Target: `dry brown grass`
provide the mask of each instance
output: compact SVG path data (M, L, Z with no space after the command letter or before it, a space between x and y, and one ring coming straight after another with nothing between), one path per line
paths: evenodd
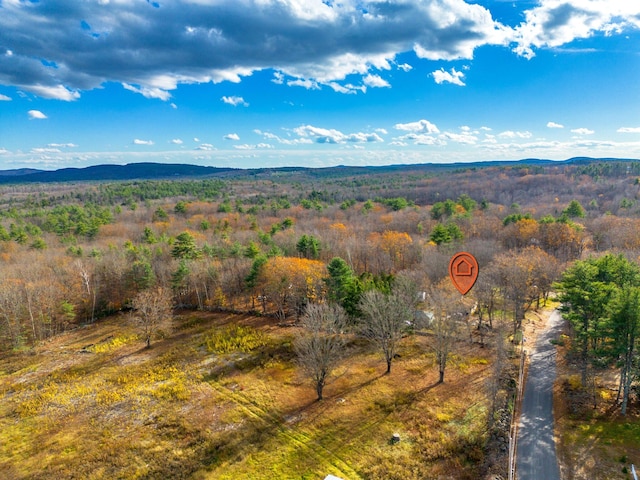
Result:
M445 384L438 385L434 358L425 345L425 337L407 337L390 375L382 375L386 367L380 356L357 341L351 343L351 356L325 390L326 399L317 403L314 390L298 372L291 351L292 328L279 328L268 318L219 314L186 313L178 319L173 333L146 350L123 318L116 317L60 336L38 347L32 354L18 354L0 360L0 477L9 479L124 478L268 479L321 478L330 473L343 478L398 479L441 478L476 479L484 471L487 405L484 379L490 374L492 350L463 342L447 371ZM253 350L214 354L207 347L206 337L235 323L260 331L269 340ZM389 441L394 433L399 433L402 441L393 445Z

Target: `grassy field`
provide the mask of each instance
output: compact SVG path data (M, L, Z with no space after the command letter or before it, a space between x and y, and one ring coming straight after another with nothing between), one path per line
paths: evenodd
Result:
M616 371L601 372L596 382L595 395L584 391L580 386L580 377L576 370L564 362L567 346L562 344L559 349L559 374L555 389L555 408L557 440L563 478L567 480L586 480L596 478L619 480L632 479L631 465L635 463L636 471L640 471L640 416L637 402L631 405L628 414L624 417L620 415L620 406L614 404L617 391Z
M486 450L488 401L485 380L491 373L492 349L461 342L443 384L436 384L438 372L424 336L406 337L390 375L382 375L386 368L380 355L359 341L351 342L351 356L326 388L324 401L316 402L314 389L298 371L290 344L297 328L276 327L273 319L212 313L187 313L176 318L173 330L146 350L123 314L65 334L26 352L16 353L0 360L0 477L4 479L111 479L115 478L274 479L320 479L331 473L345 479L413 479L436 478L476 479L490 471L501 472L503 465L493 465ZM393 444L389 441L394 433L400 434L401 442Z

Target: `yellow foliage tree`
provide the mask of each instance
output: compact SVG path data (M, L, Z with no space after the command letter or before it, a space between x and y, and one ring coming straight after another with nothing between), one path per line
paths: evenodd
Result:
M387 253L389 257L392 261L396 270L405 269L408 250L413 243L411 236L408 233L389 230L385 230L382 234L376 233L372 233L368 239L378 248Z
M273 305L276 315L280 320L284 320L294 309L297 316L303 311L306 304L316 302L323 294L323 278L326 274L325 264L319 261L302 258L288 257L274 257L269 259L260 272L257 284L269 304Z

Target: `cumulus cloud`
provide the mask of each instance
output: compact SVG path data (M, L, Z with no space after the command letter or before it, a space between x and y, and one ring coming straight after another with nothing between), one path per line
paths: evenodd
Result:
M0 56L0 84L16 86L44 97L71 100L78 98L80 91L96 88L108 82L121 83L125 88L150 98L168 99L172 90L182 83L237 82L256 71L269 69L296 80L309 80L325 85L333 81L343 81L348 75L358 75L364 79L375 71L390 69L399 53L414 51L418 57L432 60L471 59L476 48L485 45L507 45L513 38L514 30L497 22L486 7L461 0L406 0L401 5L367 0L363 2L325 2L321 0L294 0L283 2L256 0L236 1L166 0L158 4L145 2L70 2L63 8L51 8L44 2L4 2L0 24L5 54ZM282 81L283 77L274 76L274 82ZM407 63L397 67L408 70Z
M431 134L440 132L436 125L432 123L427 120L421 119L419 121L401 124L397 124L393 127L398 130L404 131L417 132L415 133L421 132Z
M214 150L214 146L211 144L205 143L203 143L196 147L196 150L207 151L212 151Z
M469 145L473 145L477 143L479 139L472 131L463 131L462 133L444 132L439 138L444 141L448 140L457 143Z
M0 94L0 101L12 101L12 98L2 94Z
M497 135L503 138L518 138L525 139L530 138L532 137L532 133L527 131L504 131Z
M264 143L260 143L258 144L250 144L234 145L234 148L240 150L247 150L266 149L270 149L275 148L270 144Z
M146 98L152 98L159 99L165 101L169 100L171 98L171 94L166 90L156 87L147 87L149 86L138 87L125 83L122 84L125 89L142 95Z
M406 146L410 143L416 145L441 145L445 143L443 140L436 136L431 135L422 133L409 133L393 140L392 145L402 146Z
M288 86L295 86L302 87L308 90L315 90L320 89L319 85L316 81L309 79L297 79L293 80L286 81Z
M177 145L181 145L183 144L183 140L182 140L178 138L179 139L173 139L172 138L171 143Z
M51 143L47 145L47 147L52 148L75 148L79 146L73 143Z
M640 133L640 127L622 127L617 130L618 133Z
M31 153L43 154L44 153L61 153L61 150L57 148L33 148L32 150L31 148Z
M572 129L571 132L576 134L579 135L591 135L595 133L596 132L587 128L575 128L577 129Z
M227 104L234 106L246 106L250 105L241 97L235 96L223 96L222 98L221 96L221 101Z
M464 73L457 71L453 68L448 72L443 68L435 71L431 74L437 84L447 83L451 83L460 86L465 86L465 83L463 83Z
M68 88L62 85L42 85L38 84L24 87L27 90L43 98L67 101L73 101L81 97L79 92ZM0 65L2 64L1 57L0 59ZM2 78L1 73L0 78Z
M559 47L578 39L588 38L598 34L620 33L627 30L640 28L640 3L626 0L577 0L560 2L556 0L540 0L537 6L525 12L525 21L514 30L516 46L514 51L520 55L530 58L535 55L534 49L546 47Z
M262 136L266 139L276 141L281 144L286 145L312 144L313 140L309 138L305 137L291 138L284 138L270 132L265 132L257 129L253 132Z
M44 113L38 110L30 110L27 112L30 119L44 119L48 118Z
M224 136L224 139L229 140L237 141L241 139L237 133L231 133Z
M549 128L556 129L560 129L564 128L564 125L549 121L546 126Z
M294 129L294 132L302 138L309 138L313 139L315 143L323 143L336 144L349 142L356 143L383 142L383 139L376 133L356 133L346 134L338 130L321 128L309 125L304 125Z
M488 45L511 46L516 54L531 58L539 48L557 48L579 39L640 29L640 2L624 0L539 0L519 25L509 26L494 19L488 8L470 0L406 0L402 2L297 0L277 1L253 0L165 0L161 2L102 1L93 2L65 2L65 8L53 8L46 2L3 1L0 28L4 53L0 54L0 84L15 87L42 97L73 101L83 92L113 81L142 96L167 101L179 84L237 82L257 71L272 70L274 82L313 88L338 83L345 89L331 88L340 93L362 92L366 86L382 86L377 72L396 68L408 71L411 65L395 63L399 54L413 51L418 58L438 61L472 59L477 48ZM463 81L460 72L444 69L434 73L434 79L459 85ZM353 88L343 85L348 76Z
M133 140L133 143L136 145L143 145L150 146L154 144L154 142L150 140L146 140L138 139L137 138Z
M377 88L384 87L390 87L391 85L385 80L378 75L366 75L368 76L364 77L363 81L366 86L374 88L379 87Z

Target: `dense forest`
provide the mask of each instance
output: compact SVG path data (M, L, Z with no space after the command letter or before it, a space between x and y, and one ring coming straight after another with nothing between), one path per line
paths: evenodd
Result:
M622 413L632 407L631 390L638 376L636 331L640 330L640 317L631 322L625 313L640 303L638 261L640 253L640 164L626 160L564 164L463 166L447 169L416 167L362 169L225 171L223 176L171 179L6 184L0 187L0 352L15 354L29 351L41 342L81 326L95 324L117 312L137 312L142 327L139 337L149 345L161 330L158 315L171 309L249 314L272 320L274 325L302 325L310 334L293 347L314 383L319 400L336 354L320 367L304 363L319 340L327 348L344 351L345 339L335 333L354 328L384 356L388 373L397 354L396 344L414 328L419 311L428 322L441 383L456 342L465 338L484 346L485 337L498 330L505 340L518 341L526 313L538 309L559 289L575 336L570 360L584 372L581 384L588 385L591 373L610 367L621 368ZM462 302L448 281L449 258L458 251L471 252L481 267L478 282ZM581 298L571 282L578 283L576 269L596 268L589 282L578 285L587 295L592 282L607 283L598 292L612 301L588 312L592 323L584 324L585 313L572 311ZM624 278L612 275L623 267L633 272ZM391 325L376 325L381 317L392 319ZM452 316L459 319L455 330L450 328ZM596 258L612 259L611 264L597 263Z
M303 171L276 173L266 172L246 178L43 184L18 184L2 187L0 210L0 248L4 282L0 290L1 348L18 348L129 306L136 293L155 285L171 289L175 306L253 312L286 318L299 316L306 305L332 294L327 291L327 265L334 257L344 260L359 286L353 288L355 296L401 273L417 278L423 290L447 277L447 260L455 250L468 250L478 258L482 273L475 296L490 318L498 300L509 303L516 324L526 309L546 296L566 264L587 254L614 250L636 259L640 241L637 235L640 164L626 162L578 165L469 168L443 173L405 170L325 177ZM355 305L358 298L345 298L344 303Z

